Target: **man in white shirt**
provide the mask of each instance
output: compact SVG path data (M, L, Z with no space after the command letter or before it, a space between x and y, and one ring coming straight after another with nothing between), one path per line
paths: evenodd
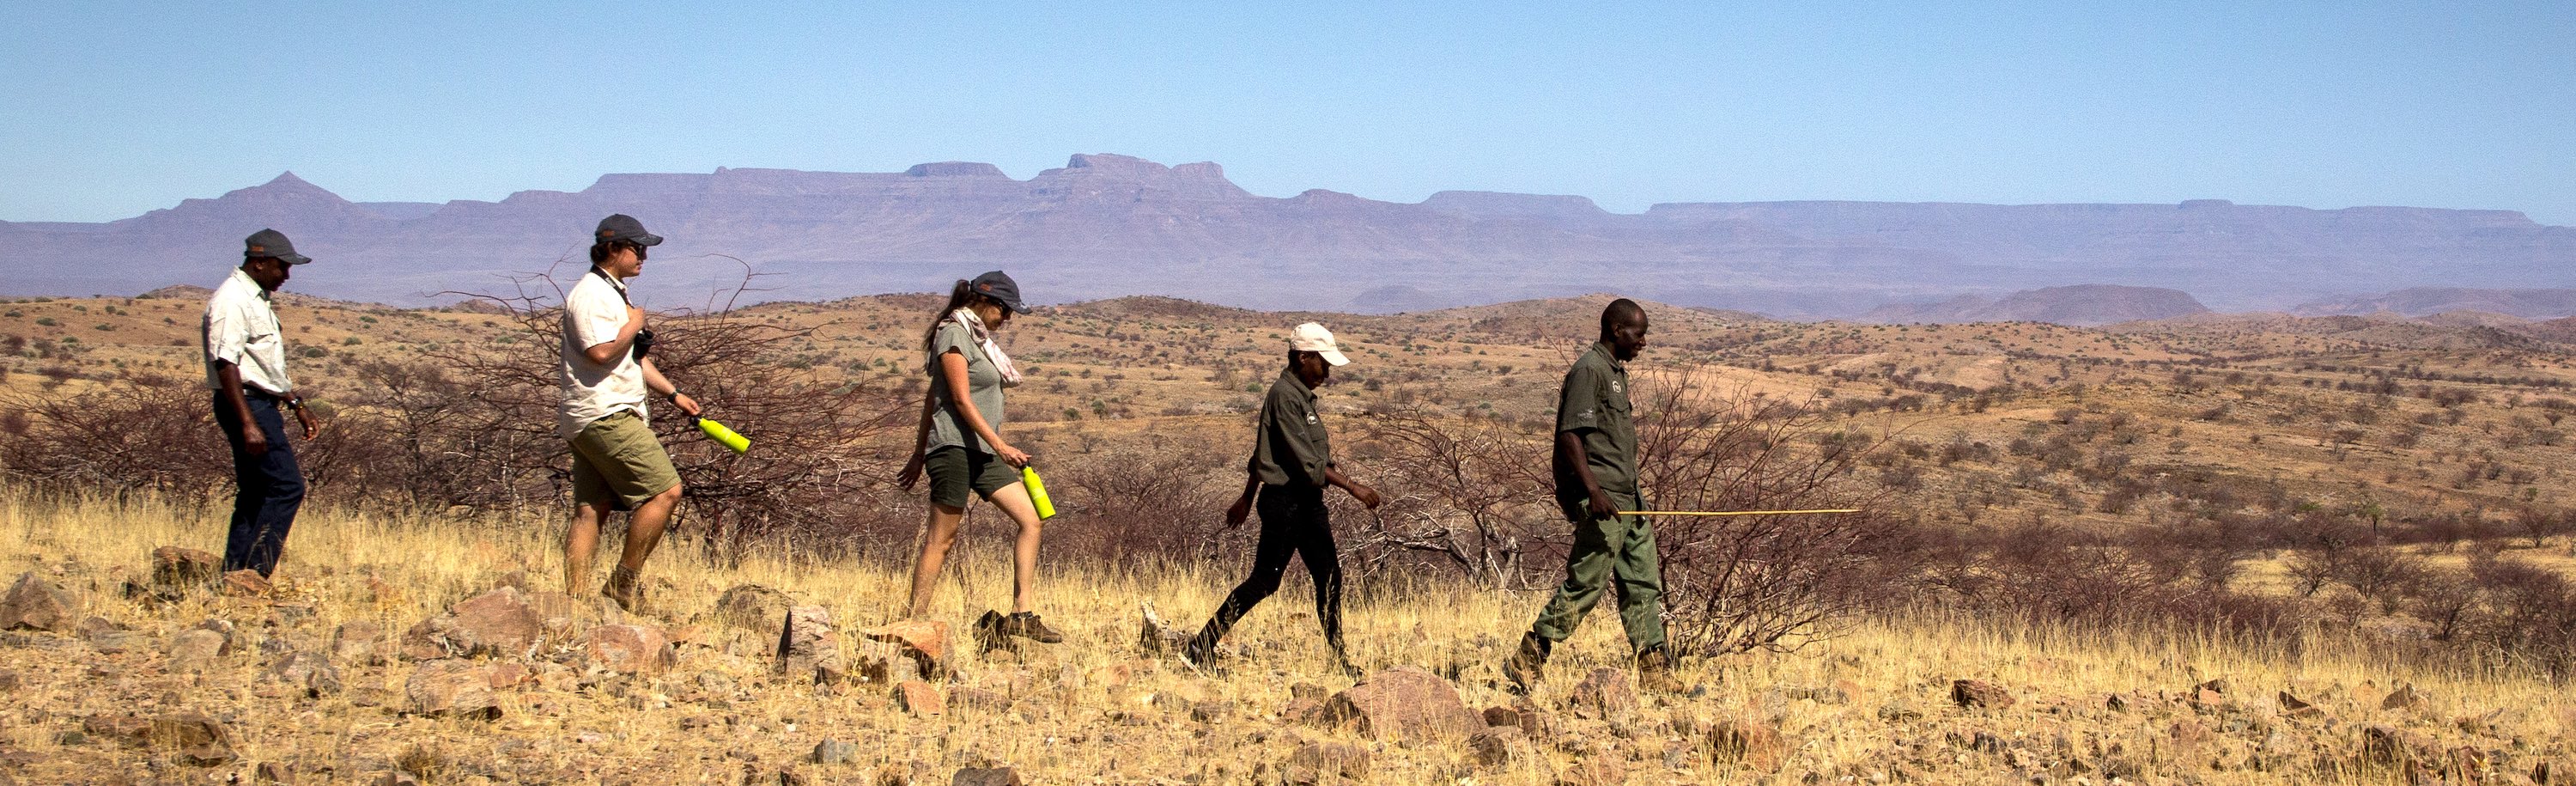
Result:
M631 510L620 561L601 592L629 611L637 610L641 600L640 570L661 536L683 491L675 468L647 422L647 392L670 399L685 414L697 416L701 408L662 375L648 356L653 335L645 327L645 314L628 299L625 281L641 274L647 248L662 242L633 217L617 213L600 222L590 254L593 265L566 296L563 325L559 430L571 444L575 507L566 542L566 592L585 592L603 518L611 510Z
M286 351L271 294L290 278L290 267L312 261L295 252L286 235L270 228L246 237L243 263L213 292L203 319L201 339L209 386L213 391L213 412L230 445L238 483L223 562L224 571L255 570L264 577L272 574L305 492L304 480L285 429L281 408L295 411L306 441L318 435L319 425L294 388L286 368Z

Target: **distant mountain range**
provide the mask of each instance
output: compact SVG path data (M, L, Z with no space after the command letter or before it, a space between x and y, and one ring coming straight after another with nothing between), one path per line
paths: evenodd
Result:
M415 304L456 299L446 291L510 291L506 274L547 270L566 282L583 268L587 233L602 215L625 212L639 217L670 241L656 249L637 290L655 308L703 306L726 281L761 272L751 299L822 299L889 291L943 290L948 281L998 267L1011 271L1043 303L1156 293L1255 308L1356 310L1373 313L1609 291L1687 306L1745 310L1791 318L1853 317L1892 303L1962 312L2036 307L2009 293L2098 283L2186 291L2181 297L2094 290L2089 300L2106 308L2133 309L2139 317L2207 303L2225 310L2286 309L2354 293L2464 284L2507 289L2564 286L2576 261L2576 228L2542 226L2515 212L2363 207L2329 210L2240 205L2210 199L2173 204L2000 205L1866 202L1660 203L1642 214L1614 214L1581 197L1444 191L1418 204L1383 202L1316 189L1286 199L1249 195L1212 163L1166 165L1119 155L1074 155L1066 166L1016 180L994 166L961 162L924 164L896 174L721 168L712 174L608 174L581 192L522 191L499 202L354 203L289 174L214 198L101 224L0 222L0 294L131 294L174 283L217 282L238 254L240 238L261 227L278 227L319 262L298 271L291 289L337 298ZM2130 311L2072 314L2068 320L2117 321Z
M2302 304L2292 312L2303 316L2358 315L2393 313L2408 316L2423 316L2453 312L2482 312L2536 320L2576 316L2576 288L2534 289L2480 289L2453 287L2415 287L2379 295L2344 298ZM2576 271L2566 271L2563 276L2576 278Z
M2030 321L2086 326L2123 322L2165 319L2210 312L2188 293L2173 289L2108 285L2078 285L2017 292L1998 299L1970 294L1931 304L1891 304L1879 307L1859 317L1860 321L1891 323L1960 323L2010 321Z

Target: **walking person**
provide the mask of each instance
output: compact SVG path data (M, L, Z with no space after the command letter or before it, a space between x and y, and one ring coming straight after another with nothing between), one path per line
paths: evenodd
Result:
M1644 348L1649 319L1638 304L1623 297L1610 303L1601 314L1599 340L1573 364L1563 381L1555 435L1553 471L1560 510L1575 527L1565 580L1502 669L1516 692L1525 692L1540 678L1553 646L1567 638L1615 580L1620 617L1636 657L1641 686L1670 693L1681 688L1672 675L1661 617L1662 588L1654 534L1645 517L1619 515L1620 511L1644 510L1637 477L1637 444L1626 364Z
M566 592L577 595L588 590L602 522L610 511L630 511L620 560L600 592L629 612L639 611L642 600L641 569L658 543L683 492L676 470L648 422L647 393L663 397L687 415L698 416L701 407L660 373L649 356L652 340L644 311L630 303L627 281L641 275L648 248L663 241L630 216L616 213L599 222L590 251L592 266L566 295L562 326L559 431L571 446L574 511L566 540Z
M1000 433L1004 418L1004 389L1020 384L1021 374L993 338L1015 315L1029 312L1013 279L999 270L959 282L923 338L929 384L912 454L897 481L909 491L926 471L930 479L930 507L912 580L907 617L928 617L941 567L956 540L971 493L997 506L1017 524L1018 534L1013 546L1014 587L1011 614L979 622L979 632L988 646L998 646L1006 635L1047 643L1062 642L1062 634L1048 627L1034 611L1035 575L1043 525L1018 471L1029 464L1031 456L1008 443Z
M316 418L296 391L286 368L286 349L272 296L291 276L291 268L312 260L295 252L287 236L273 229L264 229L245 238L244 260L212 294L202 321L202 351L213 399L213 413L227 440L235 468L237 492L223 559L223 571L254 570L264 577L272 576L305 493L305 481L287 433L281 408L294 411L304 440L313 440L321 430Z
M1375 489L1346 477L1332 456L1328 434L1317 411L1315 389L1329 382L1332 368L1349 363L1332 334L1319 324L1308 321L1291 330L1287 366L1270 388L1258 416L1254 445L1243 493L1226 511L1227 526L1240 526L1257 505L1262 524L1251 574L1227 596L1202 630L1188 642L1183 654L1193 666L1210 667L1216 645L1249 610L1276 591L1291 556L1301 557L1313 580L1318 620L1338 669L1355 680L1361 673L1348 659L1340 625L1343 582L1323 494L1326 486L1340 487L1372 510L1382 501Z

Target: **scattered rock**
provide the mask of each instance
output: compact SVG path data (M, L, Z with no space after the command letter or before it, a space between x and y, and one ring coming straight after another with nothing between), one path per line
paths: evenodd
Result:
M2013 705L2016 700L2002 687L1982 681L1961 679L1953 682L1952 700L1962 708L2004 709Z
M951 780L951 786L1024 786L1024 781L1013 767L998 767L982 768L970 767L961 769L954 774Z
M1139 635L1138 648L1146 657L1156 657L1168 654L1177 654L1185 648L1191 635L1167 624L1157 613L1149 601L1142 605L1142 629Z
M1923 717L1922 713L1911 704L1902 699L1893 699L1879 708L1876 713L1878 719L1891 723L1900 723L1918 720Z
M2300 699L2285 690L2279 692L2277 698L2283 714L2289 717L2308 717L2321 715L2323 710L2311 703Z
M1571 766L1562 771L1556 783L1562 786L1619 786L1627 782L1628 774L1626 765L1620 757L1607 755L1582 756Z
M1573 688L1568 697L1569 706L1578 717L1601 719L1624 717L1638 707L1638 701L1629 672L1623 669L1604 667L1595 669Z
M221 587L224 595L234 597L266 597L273 589L273 585L268 578L251 569L243 569L224 573L221 578Z
M1374 673L1352 688L1334 695L1324 706L1325 722L1354 724L1360 733L1377 737L1429 738L1462 736L1484 725L1479 714L1466 708L1453 686L1439 677L1414 666L1402 666Z
M627 674L659 674L676 662L676 654L659 630L648 626L628 625L605 625L593 629L587 636L586 656L591 664L615 672Z
M206 584L222 574L220 556L209 552L172 546L165 546L153 550L152 582L165 587L185 587Z
M277 660L262 676L262 680L281 684L300 690L309 698L338 693L344 687L340 674L325 656L312 652L297 651Z
M150 742L155 748L176 749L175 759L181 763L193 766L216 766L234 761L237 757L234 751L234 738L227 726L210 716L195 712L184 712L153 719L149 725Z
M371 620L354 620L340 625L334 632L331 644L332 655L338 661L360 666L371 666L380 665L385 661L381 647L383 636L382 626Z
M914 660L920 674L926 679L943 678L948 672L947 666L953 659L953 647L949 626L945 622L921 620L904 620L861 631L861 635L869 640L899 644L902 648L902 654Z
M863 679L882 684L893 684L920 678L919 667L916 661L905 655L902 646L893 643L874 641L862 641L859 646L859 673Z
M257 782L281 784L281 786L293 786L295 779L293 770L283 763L271 761L259 763L255 769L254 776Z
M452 658L422 662L405 684L405 697L410 712L423 715L494 719L500 715L500 708L495 700L486 670L471 662Z
M2224 677L2212 679L2197 685L2195 689L2223 695L2228 692L2228 683Z
M1280 718L1285 722L1310 725L1319 725L1325 722L1325 703L1316 699L1302 698L1293 698L1280 711Z
M791 680L834 684L847 676L847 670L828 608L821 606L796 606L787 611L780 627L780 637L775 648L778 674Z
M542 619L527 603L523 592L504 586L456 603L444 614L421 621L403 635L402 654L416 660L492 656L527 657L541 636Z
M2116 693L2107 695L2104 702L2105 708L2113 712L2126 713L2130 708L2130 702L2125 695Z
M2384 766L2398 767L2422 763L2432 757L2425 755L2432 746L2429 740L2420 735L2391 726L2372 726L2365 729L2363 735L2363 754L2366 762Z
M1511 741L1519 736L1517 727L1490 727L1475 731L1468 736L1467 743L1471 758L1480 766L1494 767L1508 763L1512 758Z
M934 717L945 713L945 703L941 695L926 682L919 680L909 680L895 686L893 693L898 708L918 718Z
M1233 714L1236 705L1230 701L1202 701L1191 704L1190 713L1193 720L1202 723L1216 723L1224 720Z
M1291 754L1282 766L1285 783L1297 786L1311 786L1366 779L1369 770L1371 755L1364 749L1354 745L1330 742L1318 742L1305 745Z
M1776 771L1784 761L1788 748L1778 731L1766 725L1731 719L1714 724L1707 736L1709 750L1715 763L1742 767L1757 772L1767 773Z
M0 670L0 694L13 693L22 685L22 677L14 670Z
M830 738L826 738L817 744L807 758L814 763L824 765L836 765L850 763L857 756L857 749L855 745Z
M1325 700L1330 693L1322 686L1311 682L1299 682L1291 685L1290 692L1293 699L1311 699L1319 702Z
M21 575L4 596L0 596L0 630L26 629L61 632L69 628L79 608L78 598L40 578L33 570Z
M112 654L144 651L150 647L149 637L138 631L128 630L96 617L90 619L100 624L92 627L85 635L92 648L101 653Z
M789 611L795 608L794 600L781 591L758 584L741 584L725 590L715 602L714 613L720 623L751 632L773 647L782 640L780 635Z
M2414 689L2411 683L2401 685L2396 689L2385 696L2381 703L2381 708L2385 710L2393 710L2414 708L2424 703L2424 697Z
M1506 727L1519 728L1522 724L1520 713L1512 708L1500 706L1490 706L1482 711L1482 716L1486 726L1491 727Z

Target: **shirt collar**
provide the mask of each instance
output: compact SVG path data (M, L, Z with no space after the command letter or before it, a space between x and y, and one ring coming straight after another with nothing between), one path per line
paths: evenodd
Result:
M1606 342L1596 342L1591 351L1599 353L1613 370L1624 374L1626 370L1623 361L1619 360L1610 344Z
M1316 398L1316 394L1295 373L1295 368L1283 369L1279 384L1287 385L1292 392L1299 394L1311 401Z
M622 296L628 293L628 287L619 279L598 266L593 266L590 271L605 281Z
M263 287L245 271L239 268L235 268L229 277L248 287L251 292L264 301L272 300L271 293Z

